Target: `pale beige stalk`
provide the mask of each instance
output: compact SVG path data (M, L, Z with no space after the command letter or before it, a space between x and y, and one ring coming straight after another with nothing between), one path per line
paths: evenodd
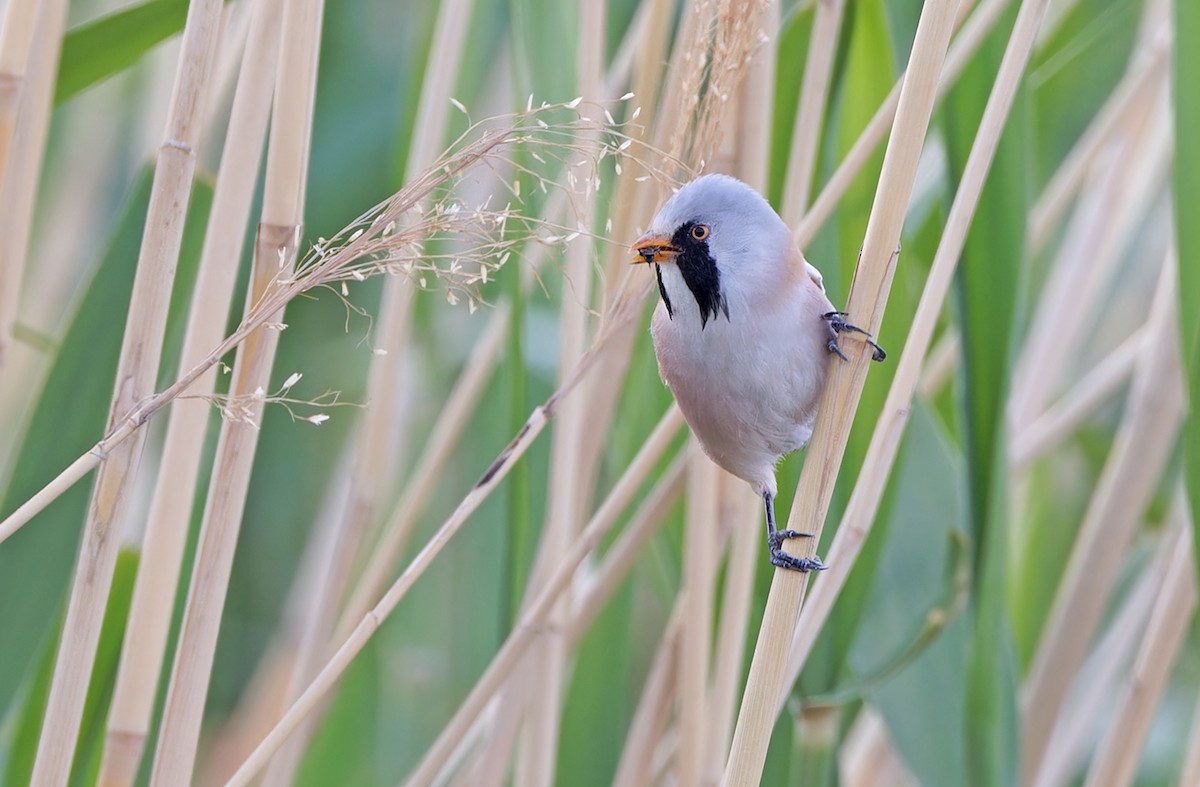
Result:
M211 411L206 402L184 402L172 408L143 544L141 564L134 589L108 722L99 781L100 785L129 785L136 777L152 714L176 592L186 536L192 512L205 433ZM181 368L193 367L223 337L261 156L279 44L278 0L262 0L257 3L229 120L227 140L222 156L181 355ZM213 391L216 371L212 368L196 381L189 392L203 396Z
M1099 639L1086 664L1074 681L1068 701L1059 714L1045 756L1037 773L1029 782L1030 787L1057 787L1071 783L1090 755L1096 740L1098 722L1105 718L1142 638L1154 604L1158 597L1175 542L1175 533L1165 533L1159 540L1153 559L1144 567L1103 636Z
M22 95L39 13L39 0L9 0L0 27L0 189L6 184L11 147L23 104ZM5 369L12 329L16 317L24 255L15 255L4 249L0 257L0 370Z
M1196 575L1191 525L1185 493L1179 488L1174 506L1171 554L1162 585L1134 663L1119 696L1112 723L1101 741L1085 782L1085 787L1124 787L1133 783L1154 715L1166 689L1171 670L1182 648L1196 608L1197 598Z
M927 400L931 400L949 383L961 360L961 337L952 327L948 327L927 352L926 359L917 384L917 395Z
M851 148L804 215L803 219L793 232L801 249L807 247L816 233L833 212L846 191L886 136L896 114L901 90L905 77L900 79L855 141ZM951 88L1011 0L985 0L963 22L961 30L945 59L935 101L939 102ZM963 17L960 9L957 20L962 21Z
M221 5L219 0L200 0L190 5L163 143L160 147L118 368L109 424L111 429L127 419L141 400L153 393L169 303L191 189L195 160L194 147L204 106L204 91L215 47ZM36 759L32 779L33 785L60 785L68 780L103 616L107 602L121 534L139 461L145 433L139 429L135 438L116 447L105 456L91 498Z
M456 533L466 519L510 471L514 463L543 429L547 421L544 409L539 407L519 434L462 502L451 517L413 561L375 608L368 614L317 677L233 777L229 784L247 784L304 716L333 684L448 540ZM579 537L569 559L574 565L564 565L553 579L555 585L569 581L576 567L596 546L623 506L636 490L636 484L661 453L680 425L679 412L672 410L656 430L657 437L646 451L644 461L633 463L622 478L629 478L610 494L611 505L606 504L593 518L592 527ZM542 619L555 601L558 587L548 586L522 616L522 621ZM432 778L455 746L452 742L439 749L436 745L425 754L429 762L437 749L438 765L430 765ZM536 634L535 625L515 627L509 642L520 632L520 639L527 640ZM508 668L514 666L523 646L514 645L504 659ZM665 503L658 502L646 517L665 509ZM670 499L669 489L659 495ZM427 783L413 776L413 783ZM486 704L487 696L477 698ZM634 463L642 473L635 473ZM498 655L489 671L496 666ZM648 502L642 510L651 509Z
M1198 696L1192 716L1190 727L1190 732L1186 746L1184 759L1178 783L1178 787L1188 787L1200 783L1200 696Z
M728 528L730 544L724 583L709 705L706 783L717 783L728 755L737 703L743 672L746 636L753 599L753 586L763 539L763 529L759 524L762 517L762 501L746 483L726 473L722 478L722 524Z
M793 127L783 198L781 216L789 226L795 227L803 216L809 200L825 115L825 110L846 0L823 0L817 2L797 111ZM759 115L753 121L765 127L762 118L770 115Z
M1115 585L1126 550L1169 461L1184 411L1177 329L1173 258L1164 262L1148 325L1148 350L1138 364L1118 432L1087 509L1021 693L1023 746L1022 770L1026 780L1038 770L1067 689L1075 675Z
M677 603L661 638L628 730L613 782L614 785L647 785L655 783L652 778L653 761L656 745L662 740L673 705L672 690L675 686L674 666L678 659L679 640L683 617L681 599L677 597Z
M1128 114L1092 168L1093 181L1074 213L1062 243L1060 255L1041 289L1025 341L1015 367L1008 412L1012 430L1020 434L1043 410L1062 386L1081 343L1088 337L1087 329L1116 271L1130 269L1122 253L1129 237L1141 227L1140 221L1166 184L1170 161L1170 127L1167 90L1163 84L1156 94L1152 110Z
M589 390L586 383L576 395L564 401L551 440L545 519L525 598L542 588L566 555L585 518L583 491L585 483L581 461L587 426ZM566 644L561 633L571 606L571 591L566 587L530 655L528 668L539 674L538 689L529 698L514 776L516 783L538 787L549 787L555 780L561 709L567 681ZM559 377L560 384L587 349L593 273L592 269L593 239L585 232L568 245L563 273L560 322ZM606 0L578 0L577 93L584 96L601 95L607 8ZM584 229L591 229L595 208L590 187L567 197L572 204L568 217ZM584 131L578 141L587 150L596 144L595 134ZM575 170L571 183L585 182L589 175L586 168L572 166ZM595 121L599 112L589 108L590 117Z
M413 282L404 276L386 277L373 342L377 352L372 361L368 381L368 403L357 427L355 465L345 511L340 515L339 534L327 559L327 568L321 572L324 587L315 608L305 620L292 673L287 702L293 701L310 681L327 654L338 610L342 603L351 567L365 533L378 516L379 501L394 479L402 409L396 405L410 329L415 295ZM432 166L442 148L452 93L474 0L450 0L441 5L425 71L405 171L410 175ZM263 787L282 787L291 783L316 721L315 715L276 757L264 777ZM392 538L397 553L408 536L404 527ZM378 595L379 585L371 589L371 599ZM376 549L373 559L388 557ZM394 561L394 555L385 565L389 572Z
M892 742L887 725L881 714L869 705L864 705L847 734L838 754L840 784L844 787L918 787L919 783L909 770Z
M250 335L238 350L230 386L231 397L244 402L249 414L245 420L226 419L222 425L176 656L167 695L151 779L152 785L181 785L192 780L213 659L254 458L263 403L259 392L267 389L280 332L265 327ZM281 27L281 39L262 209L249 292L246 301L247 316L294 269L301 229L316 82L323 0L299 0L285 5Z
M1138 358L1145 350L1145 329L1138 329L1089 371L1063 396L1023 430L1012 437L1009 452L1009 460L1014 472L1021 472L1032 461L1048 452L1077 430L1083 422L1122 388L1135 369Z
M708 728L709 716L708 693L713 624L712 616L718 556L718 491L723 473L704 453L694 436L690 444L687 492L687 512L685 521L681 595L685 619L678 651L678 743L676 773L679 784L701 784L708 760Z
M913 396L941 313L1001 135L1047 5L1046 0L1025 0L1021 7L952 204L941 239L890 388L849 501L826 560L831 568L824 573L800 615L792 640L785 679L776 698L776 708L781 708L786 698L786 688L795 681L850 572L873 523L911 411Z
M949 42L957 8L957 2L929 2L923 8L898 105L894 129L888 145L859 264L850 293L848 309L853 319L869 331L877 331L895 268L896 251L924 137L932 113L938 79ZM777 707L776 700L783 680L792 632L801 604L809 575L778 569L774 576L734 735L732 750L722 783L728 785L753 785L759 782ZM833 357L804 468L802 472L788 526L801 532L820 534L870 359L864 345L850 345L848 363ZM799 556L812 557L817 537L788 543L803 549Z
M20 438L22 429L13 426L28 423L22 412L31 404L30 397L37 387L29 383L43 367L46 358L19 351L19 345L8 346L10 331L17 319L35 206L38 198L43 159L47 142L62 35L66 20L67 0L47 0L43 3L33 35L36 42L29 64L27 88L20 92L20 106L6 163L0 158L0 419L10 426L0 432L0 478L7 477L6 464L16 458L9 453ZM0 105L4 100L4 78L0 73ZM8 13L18 13L13 9L14 3L7 8ZM0 49L5 45L0 34ZM0 63L5 59L0 50Z

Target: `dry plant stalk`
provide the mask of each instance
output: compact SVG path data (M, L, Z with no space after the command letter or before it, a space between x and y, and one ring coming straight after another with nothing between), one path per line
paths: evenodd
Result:
M31 395L29 368L37 365L40 359L28 358L7 345L19 311L18 307L45 150L47 143L62 36L66 20L67 0L44 0L34 32L36 42L26 76L28 83L21 92L20 107L7 156L0 152L0 416L10 423L22 423L17 413ZM11 428L0 440L0 478L4 475L5 460L16 459L7 453L20 431ZM4 34L0 34L0 63L4 62ZM4 77L0 73L0 106L7 99L3 97ZM11 3L7 9L8 13L19 13L14 7L21 3Z
M957 190L891 385L859 474L829 553L830 566L805 606L794 631L787 671L776 704L782 709L788 687L794 683L871 529L905 430L922 369L972 221L1003 130L1047 6L1046 0L1027 0L1022 5L991 92Z
M153 710L198 478L209 408L197 402L172 408L143 545L141 566L136 579L108 721L99 781L105 787L132 784L138 770ZM241 72L231 111L226 143L216 185L181 355L181 368L189 368L202 360L208 349L220 341L226 322L261 155L279 46L278 0L264 0L256 4ZM216 370L211 369L195 382L192 393L212 393Z
M585 452L589 391L586 382L576 394L563 402L551 439L545 520L525 597L540 591L566 555L586 516L582 459ZM559 738L560 716L567 673L567 653L562 631L571 607L571 590L566 586L527 659L527 667L539 675L539 690L529 696L514 778L520 784L550 786L554 781ZM587 349L592 285L592 238L584 234L571 242L566 249L560 319L559 381L560 385ZM576 88L580 95L598 95L602 89L607 3L602 0L579 0ZM568 195L573 216L580 228L592 228L595 211L591 199L577 202ZM568 179L573 183L588 175L586 161L568 169ZM582 129L578 143L585 147L597 144L594 132Z
M189 8L164 141L159 152L117 374L109 424L112 429L153 390L194 171L196 143L205 89L215 49L221 9L220 0L197 0ZM121 531L130 500L144 436L140 431L135 438L101 454L105 459L93 489L48 702L32 778L34 785L60 785L68 779L104 612L112 582Z
M845 6L845 0L831 0L817 3L799 102L793 127L784 192L782 217L788 226L795 227L803 216L809 200L819 146L822 136L822 125Z
M339 514L338 534L322 572L324 588L310 614L305 617L289 681L288 703L295 698L314 675L327 652L351 567L365 533L377 518L380 495L394 475L401 409L395 405L416 294L412 282L396 276L385 279L373 343L376 349L369 370L367 406L356 428L354 468L350 475L350 487L344 511ZM454 85L474 0L451 0L440 7L420 96L405 172L414 173L434 164L445 136L450 105L446 100ZM273 761L264 778L263 787L290 785L316 721L315 714ZM385 561L387 549L372 551L372 562L391 570L395 557ZM395 536L395 553L404 545L407 527ZM372 588L370 599L377 597L379 587ZM388 530L384 538L391 538L394 531Z
M1038 771L1054 722L1114 586L1127 547L1167 465L1184 412L1176 314L1175 263L1169 254L1161 270L1149 321L1147 351L1139 361L1116 438L1092 496L1021 693L1023 716L1023 773L1027 778Z
M280 333L265 327L249 335L238 351L230 385L231 397L247 399L242 419L226 419L222 425L175 661L165 703L151 780L154 785L174 785L191 783L214 654L258 439L258 423ZM278 277L292 276L302 227L304 197L316 83L323 0L302 0L285 5L281 27L279 57L261 219L258 229L250 288L246 301L248 314L269 295Z
M858 268L850 293L848 310L868 331L877 331L896 263L896 250L920 152L934 104L937 82L953 28L957 2L927 3L922 11L892 130ZM776 699L783 678L791 637L807 583L807 574L776 570L735 731L732 750L722 783L726 785L754 785L759 781L776 712ZM870 360L863 346L852 349L850 362L833 360L816 421L813 436L787 527L819 536ZM798 545L811 557L817 537Z
M39 7L39 0L10 0L5 8L3 21L0 25L0 189L6 184L10 149L20 113L27 66L33 42ZM0 258L0 369L4 368L7 357L7 349L16 315L24 255L3 254Z
M1112 723L1101 742L1089 770L1085 787L1124 786L1133 783L1155 710L1164 692L1173 665L1184 643L1197 603L1197 587L1191 525L1185 491L1180 487L1175 498L1169 563L1132 670L1127 676L1119 698Z
M1029 783L1031 787L1054 787L1071 782L1095 745L1097 721L1104 718L1142 638L1154 604L1159 595L1175 541L1175 533L1165 533L1159 540L1153 559L1145 566L1105 633L1093 649L1088 663L1075 680L1070 698L1059 715L1041 767Z

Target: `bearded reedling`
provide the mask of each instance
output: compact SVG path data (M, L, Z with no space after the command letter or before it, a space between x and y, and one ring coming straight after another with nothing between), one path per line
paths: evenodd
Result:
M707 455L720 467L748 482L764 500L771 564L803 572L826 568L819 558L799 558L782 551L783 540L810 535L776 528L774 502L777 491L775 468L780 458L808 444L825 380L829 352L846 359L836 342L839 332L859 332L873 348L873 359L881 362L887 355L863 330L846 322L844 313L835 310L825 293L820 272L805 260L785 223L762 196L736 178L712 173L689 182L668 199L651 222L648 232L634 244L635 262L653 265L661 298L652 319L651 333L661 376L673 394L684 417Z

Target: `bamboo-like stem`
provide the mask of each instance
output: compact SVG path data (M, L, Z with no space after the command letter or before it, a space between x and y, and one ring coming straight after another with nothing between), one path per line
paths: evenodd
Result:
M902 76L876 112L807 211L799 225L794 228L793 234L802 249L808 246L818 230L830 216L844 194L883 140L896 115L901 91L906 75ZM939 102L954 84L1011 0L984 0L965 20L959 33L945 58L935 100Z
M163 144L160 148L119 362L109 424L113 428L145 397L152 393L159 362L171 288L177 264L195 164L194 148L204 105L204 92L214 53L221 7L219 0L197 0L189 9ZM109 452L96 480L89 507L32 778L33 785L58 785L67 782L115 564L120 536L131 495L145 434L139 430L134 438Z
M646 785L655 783L651 777L655 747L662 738L672 707L671 690L675 685L673 668L678 659L679 640L683 617L682 604L678 602L665 628L628 730L614 779L613 785Z
M1182 647L1197 605L1197 589L1191 524L1182 487L1176 497L1174 518L1176 523L1169 563L1134 664L1119 698L1112 723L1100 744L1085 781L1085 787L1122 787L1133 783L1155 710L1164 692L1174 662Z
M733 729L734 716L743 672L746 636L752 599L753 585L762 538L760 528L748 526L761 515L761 501L749 486L727 473L722 478L722 521L729 524L730 542L718 632L709 705L706 783L717 783L727 758Z
M564 403L551 438L546 514L529 583L530 592L541 589L566 554L585 517L583 458L589 392L586 388ZM564 586L562 595L530 657L538 676L538 689L530 698L514 776L515 782L533 787L549 787L555 781L561 710L567 682L566 647L562 632L571 604L571 589ZM592 286L592 256L594 243L589 234L582 234L568 246L563 277L559 363L561 381L586 350ZM598 95L602 89L607 2L603 0L578 0L577 94ZM586 199L572 206L573 217L580 227L592 227L594 205ZM596 142L594 134L586 131L581 134L579 143L589 150ZM571 180L588 177L582 169Z
M422 511L452 455L452 451L466 428L471 414L486 390L486 385L499 358L508 329L511 310L506 303L496 309L448 397L435 422L422 452L414 464L414 471L387 520L380 542L373 547L370 558L349 596L336 630L335 639L344 639L354 622L361 618L385 587Z
M1190 732L1185 750L1184 760L1179 779L1177 783L1178 787L1186 787L1200 783L1200 696L1198 696L1190 726Z
M0 27L0 189L6 185L10 152L21 109L26 72L35 34L35 28L39 14L39 0L10 0L4 11L4 17ZM16 255L5 249L6 253L0 254L0 371L5 368L12 327L16 317L24 255ZM59 42L54 39L54 48Z
M1145 351L1145 329L1138 329L1082 377L1079 382L1027 427L1012 438L1010 449L1010 463L1015 472L1022 470L1034 459L1046 453L1075 431L1083 421L1119 391L1134 371L1139 355Z
M945 331L932 345L928 350L917 386L917 395L926 400L933 399L951 379L960 362L961 346L961 338L957 332L951 328Z
M1167 533L1160 539L1154 557L1143 570L1124 600L1107 631L1094 648L1088 663L1074 682L1070 699L1059 715L1045 756L1037 773L1029 783L1031 787L1056 787L1070 782L1088 755L1095 742L1097 721L1104 718L1142 638L1153 606L1158 596L1175 541L1174 533Z
M23 423L19 413L27 405L31 388L29 369L39 366L38 360L7 347L11 330L17 319L35 207L50 123L62 36L66 21L67 0L47 0L43 5L33 34L36 45L29 61L28 84L22 92L19 111L6 161L0 158L0 417L10 424ZM0 437L0 478L6 477L5 467L13 457L8 454L22 430L9 428ZM18 13L13 8L17 3L8 6L7 12ZM0 74L0 96L5 81ZM0 33L0 49L5 44Z
M1170 49L1168 37L1164 35L1155 40L1153 48L1148 52L1135 50L1135 57L1129 69L1061 164L1030 210L1028 223L1030 248L1036 250L1043 247L1051 231L1062 217L1085 181L1090 166L1101 149L1112 137L1120 122L1134 113L1147 111L1156 91L1155 86L1166 80Z
M1057 261L1041 291L1015 371L1008 411L1012 430L1019 434L1043 411L1071 366L1070 360L1087 334L1088 319L1094 312L1120 262L1126 260L1121 253L1127 237L1136 229L1138 220L1158 196L1166 180L1170 158L1170 125L1165 85L1155 94L1154 110L1127 115L1121 133L1106 147L1104 157L1092 166L1097 180L1073 215L1061 248L1061 258Z
M782 206L782 217L789 226L796 226L803 216L809 200L821 135L821 130L845 6L845 0L823 0L816 3L815 17L810 38L800 97L793 129Z
M106 786L131 785L138 770L152 715L200 468L202 450L210 409L205 403L180 404L171 410L160 470L150 508L140 570L136 579L106 732L99 783ZM231 112L226 144L216 185L181 356L183 369L195 365L222 337L232 297L241 243L246 230L267 122L279 43L278 0L262 0L257 3ZM215 383L215 369L211 369L193 386L192 393L211 394Z
M708 760L708 724L709 720L708 689L713 624L712 615L718 553L718 494L722 473L703 452L698 442L693 438L690 449L687 492L688 506L684 541L682 593L685 624L681 635L678 672L678 731L679 741L676 761L677 779L680 784L701 784Z
M371 612L367 615L318 676L243 764L231 780L230 785L247 784L308 711L333 684L419 575L470 514L511 469L513 461L507 458L522 453L546 424L543 408L539 409L494 466L463 500L459 507ZM583 534L579 536L571 553L547 586L534 600L488 670L502 670L497 665L502 653L509 669L529 639L537 634L534 622L542 619L556 600L556 592L570 580L576 566L594 549L636 489L637 484L661 454L683 422L677 410L672 408L623 477ZM428 765L431 780L454 747L453 741L445 741L441 747L436 744L426 754L426 762L438 759L437 765ZM429 783L415 775L409 778L415 784ZM481 696L471 702L486 704L488 696ZM655 511L666 509L660 501L653 506ZM526 641L523 645L510 644L520 640Z
M1022 5L953 202L889 392L870 443L857 482L828 555L829 568L802 611L792 639L784 687L794 682L856 559L872 525L903 436L922 369L944 303L1007 118L1047 5L1046 0L1026 0ZM776 697L776 708L781 708L787 696L785 688Z
M413 283L404 277L394 276L385 279L374 341L378 353L373 357L368 382L368 404L357 428L355 464L345 512L340 516L340 534L328 556L325 585L317 610L307 619L291 677L288 701L294 700L312 678L325 656L352 563L366 530L376 517L379 499L394 475L401 408L395 405L410 328L415 295ZM447 98L452 92L474 0L451 0L440 7L426 68L405 173L418 172L434 164L442 145L450 106ZM291 783L316 719L311 717L305 727L278 753L263 780L264 787L283 787ZM407 526L391 531L391 555L375 550L373 562L389 558L382 566L389 571L408 534ZM371 599L378 594L378 585L371 589ZM469 410L460 414L464 421Z
M1184 411L1176 316L1174 261L1169 259L1163 266L1149 321L1147 351L1139 361L1125 409L1113 446L1091 499L1022 690L1023 730L1023 773L1027 778L1038 770L1067 689L1075 675L1113 589L1126 548L1168 462Z
M230 389L233 398L246 401L249 414L244 421L225 420L222 425L175 662L168 691L151 779L153 786L191 783L216 644L254 459L263 402L257 392L267 389L280 332L264 328L248 337L236 357ZM264 299L280 277L289 278L294 269L301 229L317 72L323 0L288 3L284 9L263 202L250 289L246 302L247 315Z
M889 141L860 261L850 293L848 310L855 320L872 332L878 329L895 267L896 251L923 141L933 108L938 79L953 28L957 2L930 3L923 7L897 110L895 125ZM731 754L722 782L726 785L754 785L759 781L776 712L776 700L782 684L792 632L807 583L807 574L776 570L774 576L735 730ZM870 359L863 346L851 348L849 363L834 358L814 428L814 435L800 479L788 528L820 535ZM811 556L817 537L799 545Z

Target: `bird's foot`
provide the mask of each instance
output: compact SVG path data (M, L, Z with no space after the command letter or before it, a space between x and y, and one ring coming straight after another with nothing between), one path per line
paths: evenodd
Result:
M845 333L857 333L865 337L864 341L873 348L872 359L877 362L883 362L887 356L886 351L873 340L870 333L857 326L847 322L844 318L848 316L846 312L832 311L822 315L836 334ZM849 359L839 347L835 336L829 342L827 346L831 352L836 354L844 361Z
M804 573L826 569L827 567L817 555L811 558L797 557L782 550L782 544L784 540L795 538L811 538L813 534L803 533L793 530L784 530L782 531L774 531L768 534L768 544L770 555L770 562L775 566Z

